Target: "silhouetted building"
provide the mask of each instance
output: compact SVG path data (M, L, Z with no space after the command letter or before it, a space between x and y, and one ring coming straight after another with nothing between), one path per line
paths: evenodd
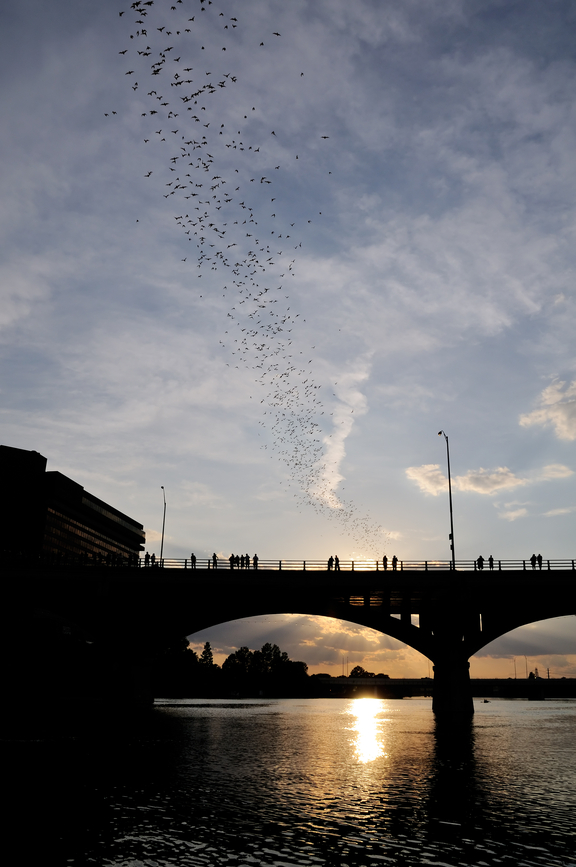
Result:
M60 555L75 559L82 557L99 560L108 556L138 556L144 547L145 537L143 526L118 510L89 493L79 484L57 471L46 472L47 459L37 452L0 445L0 525L2 536L2 547L6 553L29 557L47 557Z

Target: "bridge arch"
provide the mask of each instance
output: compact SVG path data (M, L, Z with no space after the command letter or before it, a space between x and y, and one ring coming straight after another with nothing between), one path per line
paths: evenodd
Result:
M377 673L384 673L392 676L423 677L431 674L431 661L415 647L403 640L403 633L398 629L396 635L355 620L303 612L271 612L267 611L228 621L215 622L191 633L186 633L191 644L201 646L208 640L212 646L225 645L231 648L228 653L241 646L257 649L265 642L275 643L288 653L291 659L304 661L311 667L326 670L327 665L340 666L344 657L350 655L350 669L358 663ZM396 675L390 671L400 653L404 658L404 667L414 673Z
M491 656L502 659L525 656L530 658L552 656L576 656L576 622L574 615L560 614L560 615L541 618L534 618L529 621L514 625L507 631L484 643L474 651L473 655L478 659ZM525 645L522 649L509 646L517 642ZM531 635L529 631L530 627L535 627ZM488 652L493 647L496 653ZM554 627L556 627L555 634L551 634ZM532 650L528 647L533 644Z

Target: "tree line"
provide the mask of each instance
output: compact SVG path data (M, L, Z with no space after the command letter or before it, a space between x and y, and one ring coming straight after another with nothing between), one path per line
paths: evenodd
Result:
M152 688L156 697L212 697L227 696L250 697L294 697L308 694L309 679L306 662L292 660L275 644L265 643L260 650L253 651L244 646L228 656L221 666L215 663L210 642L206 642L200 655L190 647L186 638L182 638L158 654L154 666Z

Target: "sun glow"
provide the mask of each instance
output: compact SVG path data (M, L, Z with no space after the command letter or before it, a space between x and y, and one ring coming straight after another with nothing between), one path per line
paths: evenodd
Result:
M378 717L384 709L384 704L381 700L369 698L353 700L348 712L355 717L354 731L356 732L356 737L353 742L357 759L362 764L371 762L385 754L381 741L380 733L381 727Z

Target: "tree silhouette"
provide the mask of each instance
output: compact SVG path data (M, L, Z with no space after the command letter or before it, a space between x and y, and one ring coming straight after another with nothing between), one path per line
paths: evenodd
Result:
M350 673L350 678L368 678L375 677L375 673L366 671L362 666L358 665L354 667Z
M201 664L210 667L214 665L212 649L211 648L210 642L207 641L204 646L202 653L199 660Z

